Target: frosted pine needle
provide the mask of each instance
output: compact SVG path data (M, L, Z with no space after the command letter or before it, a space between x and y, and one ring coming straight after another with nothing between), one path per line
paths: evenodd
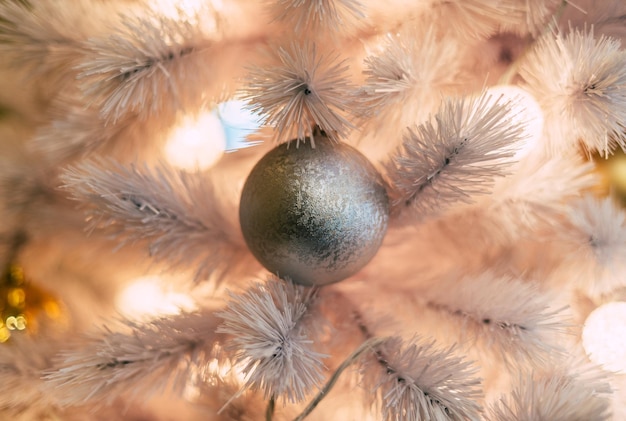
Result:
M138 241L147 241L150 255L155 259L168 263L171 268L196 269L196 280L207 279L213 274L221 275L227 272L235 272L250 264L251 259L234 221L227 198L221 194L209 175L205 173L198 175L175 170L164 165L153 169L124 166L112 160L84 161L78 166L67 169L61 178L72 197L86 205L91 230L102 229L118 239L120 246Z
M27 408L45 408L52 405L52 399L41 391L41 372L51 364L52 354L57 343L48 339L39 338L36 340L30 336L14 335L11 339L11 343L0 346L0 376L2 380L0 384L0 408L21 411Z
M325 356L314 351L314 344L305 322L316 291L273 277L265 284L257 283L239 296L231 293L231 299L226 308L217 315L225 321L217 331L231 336L228 342L228 348L235 351L234 356L237 364L243 364L243 371L247 376L246 386L254 390L262 390L266 398L281 398L286 402L301 402L313 388L319 387L323 379L321 358Z
M623 270L626 266L624 258L626 254L626 215L611 198L598 199L590 194L572 204L568 214L568 219L571 225L558 231L557 235L570 247L570 251L565 259L565 265L570 265L576 261L576 271L570 275L576 279L592 293L608 293L626 285L623 279Z
M67 98L60 96L53 104L48 114L50 122L38 130L33 140L34 149L42 152L49 161L54 163L63 162L81 155L85 156L104 146L109 145L111 141L126 131L136 116L126 115L126 118L118 120L116 124L104 124L100 117L98 110L87 108L76 98Z
M609 393L611 392L609 385L603 379L559 373L553 373L549 375L522 375L512 393L489 407L485 420L490 421L585 421L592 420L596 421L611 420Z
M541 226L561 224L563 214L568 212L568 202L580 196L580 192L593 188L597 185L597 180L593 173L594 164L577 156L561 156L548 159L539 159L533 155L516 165L513 175L502 180L496 185L487 218L501 221L500 225L527 232L529 228L534 231Z
M57 364L45 374L46 389L60 406L73 406L87 403L98 404L111 404L117 397L147 398L168 388L180 394L193 374L202 369L213 359L212 350L219 335L214 334L218 320L208 311L194 313L188 313L143 323L124 321L127 332L114 332L107 328L88 336L73 349L67 350L59 354Z
M472 203L475 196L489 194L496 179L505 175L512 164L515 150L523 139L522 127L515 122L511 102L491 101L491 96L484 94L477 98L467 99L447 100L432 120L416 127L409 128L404 137L403 142L386 166L392 189L393 205L398 212L407 208L412 215L423 218L443 211L451 205L458 202Z
M569 220L576 228L576 232L566 231L577 238L582 251L592 255L599 265L610 267L621 261L626 254L626 216L621 208L610 198L599 199L589 194L574 204L570 211Z
M173 112L179 108L198 108L205 100L202 89L211 75L207 73L207 56L211 43L207 36L200 29L200 25L193 25L198 20L193 18L176 20L148 12L146 16L123 16L114 33L106 37L90 39L86 44L88 52L78 67L81 86L91 105L98 107L101 117L108 122L114 122L130 111L145 115L155 115L162 111Z
M604 36L595 37L593 31L575 29L566 34L550 35L539 40L534 51L530 53L520 69L520 74L525 80L527 90L537 98L545 114L546 130L549 137L551 152L560 155L562 151L575 148L580 140L590 152L598 151L606 156L618 146L626 150L626 135L624 131L624 121L626 121L626 54L622 49L618 40Z
M572 240L577 242L582 252L590 256L601 266L615 268L621 263L626 255L626 215L622 209L618 207L612 198L599 199L589 194L572 206L569 213L569 220L576 229L575 231L568 230Z
M35 67L36 72L45 71L57 66L65 67L64 72L71 72L71 65L80 55L83 51L81 43L94 29L100 27L100 21L86 23L83 14L88 13L97 13L103 16L114 11L113 6L77 0L71 8L58 7L57 2L37 1L31 2L17 1L0 2L0 52L11 58L17 64L24 64Z
M311 136L316 125L332 139L337 140L345 135L353 126L343 115L349 108L354 92L346 77L348 66L346 61L338 61L337 57L319 54L315 45L298 46L294 44L287 48L279 47L272 51L274 64L266 67L255 67L250 70L246 87L242 93L249 104L251 111L260 115L263 123L274 128L276 141L281 142L294 139L303 140Z
M478 340L487 350L496 349L503 361L509 364L531 364L541 367L548 366L552 357L562 352L561 346L568 326L560 312L551 308L550 295L540 292L537 285L507 277L498 277L490 273L485 273L477 276L467 277L460 280L452 278L440 282L421 294L431 307L460 322L461 339L473 343Z
M479 406L476 401L481 396L480 381L475 376L475 372L470 363L453 355L453 349L437 350L434 342L415 341L411 343L403 343L402 338L395 337L389 339L376 349L371 358L365 360L362 371L366 388L371 388L380 401L383 421L405 421L431 420L444 421L479 420Z
M459 83L460 71L458 64L459 46L453 39L438 39L433 28L429 28L425 33L407 25L396 33L387 35L383 51L365 59L366 84L360 90L359 116L366 122L370 120L375 129L380 130L389 125L401 130L406 127L423 121L440 102L441 95L446 89Z
M276 19L289 23L293 30L296 34L305 31L345 31L347 27L356 25L360 19L364 19L365 15L362 4L356 0L273 0L271 8L272 12Z
M495 32L498 27L502 25L519 23L516 17L516 12L519 7L517 0L501 1L503 0L430 0L433 16L430 18L439 22L446 22L445 27L456 32L459 36L464 37L470 36L478 38L487 37Z
M568 1L560 0L523 0L519 6L514 9L514 15L517 23L507 28L522 35L529 33L534 36L538 36L548 27L550 19L554 19L553 16L559 12L559 5L563 8Z

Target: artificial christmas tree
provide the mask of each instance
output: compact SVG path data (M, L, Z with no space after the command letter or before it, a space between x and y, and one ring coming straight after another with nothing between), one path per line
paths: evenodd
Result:
M626 413L624 366L626 226L619 199L626 135L626 55L620 41L626 34L626 7L621 1L489 0L455 1L285 0L267 1L167 0L5 0L0 3L0 134L0 258L4 269L0 289L0 418L16 420L251 420L314 419L325 420L620 420Z

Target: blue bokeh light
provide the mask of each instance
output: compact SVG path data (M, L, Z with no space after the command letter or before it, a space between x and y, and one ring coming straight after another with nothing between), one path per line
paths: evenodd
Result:
M261 117L247 109L245 101L231 100L220 104L217 108L217 115L220 120L226 135L226 151L230 151L249 147L256 144L246 141L246 137L257 130L261 125Z

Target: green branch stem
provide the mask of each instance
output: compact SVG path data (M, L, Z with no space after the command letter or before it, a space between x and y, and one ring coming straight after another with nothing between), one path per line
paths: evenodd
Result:
M372 350L383 343L387 338L371 338L362 343L347 359L342 362L322 389L318 393L315 398L311 401L299 416L294 419L294 421L302 421L309 415L329 392L333 387L342 373L347 368L355 362L358 361L362 354L369 350Z
M272 421L273 416L275 409L275 397L276 396L272 395L269 401L266 409L265 418L266 421Z

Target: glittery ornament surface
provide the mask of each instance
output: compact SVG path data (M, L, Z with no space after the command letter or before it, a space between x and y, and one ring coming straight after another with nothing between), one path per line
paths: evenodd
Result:
M389 208L387 195L382 178L370 162L360 152L348 145L334 143L324 136L315 136L315 148L308 142L296 146L295 142L280 145L264 156L252 170L243 188L240 206L240 219L243 235L251 251L266 268L279 276L304 285L324 285L342 280L355 273L371 260L380 246L387 228Z

